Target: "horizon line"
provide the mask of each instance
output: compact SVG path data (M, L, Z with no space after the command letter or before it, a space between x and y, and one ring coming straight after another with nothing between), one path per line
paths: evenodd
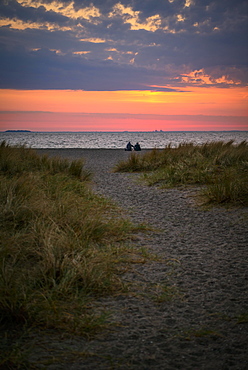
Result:
M71 131L65 130L59 131L55 130L45 131L38 131L22 129L9 129L7 130L0 130L1 133L52 133L50 132L59 133L63 133L61 132L68 133L130 133L135 132L133 133L140 132L148 133L151 132L159 133L174 132L248 132L248 128L247 130L234 129L230 130L163 130L159 129L151 130L144 130L146 131L140 130L133 130L135 131L126 130L112 131L114 130L106 131L102 130L84 131Z

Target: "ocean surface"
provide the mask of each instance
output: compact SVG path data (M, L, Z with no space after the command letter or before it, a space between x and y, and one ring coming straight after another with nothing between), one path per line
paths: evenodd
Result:
M157 131L153 132L0 132L0 142L5 141L11 145L25 145L32 148L80 148L99 149L103 148L114 149L124 149L129 140L134 145L137 141L143 149L157 148L162 149L170 143L172 147L176 147L181 143L190 142L195 144L199 144L216 141L222 141L226 142L232 140L237 144L243 141L248 141L248 131L174 131L164 132Z

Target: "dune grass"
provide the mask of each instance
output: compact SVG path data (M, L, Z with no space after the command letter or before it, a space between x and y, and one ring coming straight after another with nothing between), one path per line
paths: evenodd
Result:
M120 212L104 199L93 194L87 183L91 175L84 168L83 161L70 162L63 159L40 156L33 150L23 147L11 147L3 142L0 147L0 227L0 326L23 325L27 327L54 328L81 334L90 334L104 325L106 313L102 312L95 313L92 307L92 302L95 298L121 291L123 287L120 277L120 263L129 252L124 242L134 230L131 224L116 214Z
M220 203L225 203L248 205L248 144L244 141L236 146L233 141L225 142L216 142L206 143L202 145L195 145L192 143L185 143L181 144L176 148L172 148L170 144L162 150L155 149L151 151L147 152L142 156L132 152L127 161L122 161L117 164L114 170L122 172L143 172L143 178L148 185L157 185L164 188L192 185L204 186L201 192L207 202Z

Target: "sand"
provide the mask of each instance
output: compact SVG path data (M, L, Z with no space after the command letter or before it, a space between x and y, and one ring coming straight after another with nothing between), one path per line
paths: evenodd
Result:
M98 301L99 308L111 311L111 320L119 325L113 326L111 331L103 332L91 340L80 338L53 340L51 335L48 353L61 357L60 364L48 365L46 369L147 369L152 370L189 369L220 370L229 369L244 370L248 368L248 247L247 208L236 208L228 209L221 207L203 208L197 203L194 190L161 190L155 187L148 187L137 181L137 174L112 173L111 170L115 163L128 157L129 153L121 150L73 149L38 150L38 152L65 157L70 159L85 158L87 167L95 173L93 180L93 190L111 199L123 208L132 221L137 224L143 222L152 226L154 230L146 234L141 234L132 242L135 247L143 247L159 257L143 263L134 263L131 269L123 275L124 282L133 282L133 287L129 294L105 298ZM66 352L73 350L78 353L84 354L67 363ZM36 343L34 347L37 353L40 344ZM246 313L246 319L241 322Z

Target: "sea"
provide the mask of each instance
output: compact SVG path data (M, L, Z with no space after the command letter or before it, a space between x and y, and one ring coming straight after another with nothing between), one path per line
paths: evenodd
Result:
M65 148L110 149L124 149L129 141L134 145L138 141L142 149L150 149L155 148L162 149L169 145L176 147L180 144L185 143L202 144L208 142L212 142L221 141L226 142L233 140L236 145L243 141L248 141L248 131L172 131L126 132L39 132L18 132L12 131L10 132L0 132L0 143L3 141L11 145L24 145L27 147L39 149L42 148Z

